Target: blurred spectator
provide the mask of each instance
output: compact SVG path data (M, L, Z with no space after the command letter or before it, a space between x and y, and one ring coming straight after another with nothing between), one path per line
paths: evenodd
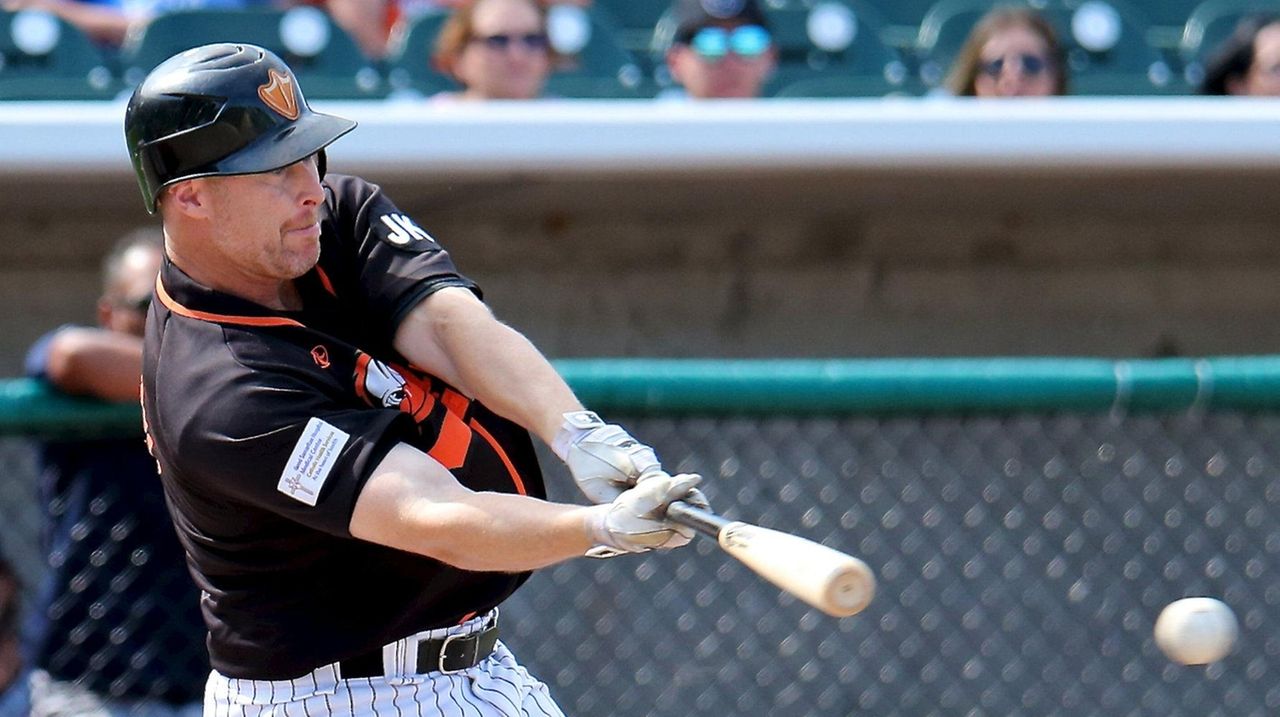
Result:
M673 79L693 98L749 98L758 97L765 82L776 67L777 54L766 18L755 0L676 0L671 11L676 23L672 46L667 51L666 60Z
M957 56L946 82L951 93L958 96L997 97L1027 97L1065 95L1067 91L1065 53L1051 24L1032 9L1003 7L992 10L976 24Z
M238 9L258 5L271 5L273 0L0 0L0 7L8 11L27 9L40 9L59 16L85 33L99 43L112 46L120 46L132 27L144 24L152 17L161 13L194 8L219 8Z
M437 96L469 100L517 100L534 99L541 95L552 68L553 56L546 30L546 8L535 0L476 0L457 9L440 29L433 58L438 69L453 77L465 89L456 93L443 93Z
M33 668L30 679L31 717L146 715L157 717L199 715L204 684L209 672L199 595L186 568L185 558L170 520L155 465L141 437L115 439L49 441L42 446L41 498L44 505L49 574L31 616ZM99 328L64 326L45 335L30 349L25 370L67 393L117 401L139 401L143 325L163 253L160 232L149 228L124 237L104 262L103 292L97 307Z
M1205 74L1200 90L1204 95L1280 96L1280 15L1258 14L1243 18L1229 38L1216 48L1206 63Z
M389 40L399 26L407 25L420 16L427 14L453 11L470 4L470 0L303 0L325 5L337 23L342 26L355 38L367 55L373 58L381 58L387 56ZM537 0L546 7L560 4L590 6L594 0Z
M389 32L397 17L397 7L394 0L298 0L325 9L332 17L336 25L343 28L355 41L365 55L370 58L379 59L385 56Z
M130 31L145 24L154 16L168 12L193 9L244 9L257 6L282 7L305 4L318 6L329 11L337 24L350 34L370 57L380 57L385 51L387 27L393 19L394 0L0 0L0 7L8 11L31 9L43 10L59 16L100 44L117 47L123 43Z

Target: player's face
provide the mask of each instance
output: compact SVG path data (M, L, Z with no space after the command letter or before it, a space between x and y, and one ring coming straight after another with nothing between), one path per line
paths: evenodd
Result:
M533 99L540 95L550 70L550 58L547 38L540 13L529 0L481 0L474 10L472 35L458 57L454 71L458 78L466 87L465 96L476 99Z
M776 52L768 35L760 26L738 23L726 23L722 25L704 28L687 44L674 44L668 54L667 61L673 76L693 98L751 98L758 97L776 62Z
M275 171L248 175L209 178L211 211L218 218L213 227L213 241L227 268L237 274L240 281L262 284L292 280L308 272L319 260L320 246L319 210L324 197L314 156Z
M984 45L979 57L978 73L974 81L975 95L979 97L1021 97L1050 96L1056 94L1058 71L1046 42L1036 31L1023 25L1014 25L996 31Z
M104 328L141 337L144 333L146 313L162 259L162 251L157 247L139 245L130 249L121 257L119 269L99 302L99 322Z
M1255 37L1253 58L1249 70L1242 83L1232 88L1232 94L1263 96L1280 96L1280 22L1263 27Z

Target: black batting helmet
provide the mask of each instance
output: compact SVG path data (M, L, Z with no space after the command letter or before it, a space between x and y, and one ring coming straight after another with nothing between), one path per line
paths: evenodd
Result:
M219 43L194 48L173 56L156 67L133 92L125 115L125 135L133 165L149 212L154 214L160 190L176 181L206 176L248 174L275 170L320 152L321 176L324 172L323 148L356 126L354 121L311 111L291 70L279 57L264 48L246 44Z

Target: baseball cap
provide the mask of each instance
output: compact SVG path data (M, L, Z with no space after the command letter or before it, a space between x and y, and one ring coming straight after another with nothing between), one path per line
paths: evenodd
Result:
M671 11L676 23L674 41L678 43L687 43L701 28L727 21L757 25L768 28L766 17L755 0L675 0Z

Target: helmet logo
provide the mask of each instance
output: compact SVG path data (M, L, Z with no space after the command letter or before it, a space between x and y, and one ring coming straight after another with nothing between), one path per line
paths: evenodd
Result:
M258 95L268 107L290 120L296 120L299 116L299 109L293 79L288 73L281 73L274 69L268 69L269 81L258 88Z

